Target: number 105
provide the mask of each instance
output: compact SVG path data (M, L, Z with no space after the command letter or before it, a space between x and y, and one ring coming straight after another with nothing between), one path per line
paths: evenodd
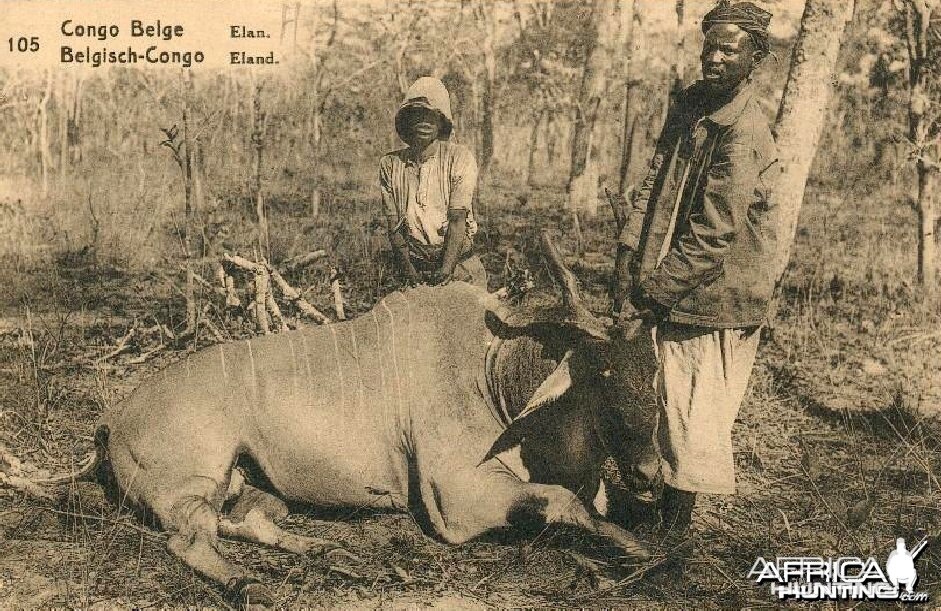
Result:
M9 38L8 40L10 52L16 51L21 52L35 52L39 50L39 40L37 36L33 36L28 38L26 37Z

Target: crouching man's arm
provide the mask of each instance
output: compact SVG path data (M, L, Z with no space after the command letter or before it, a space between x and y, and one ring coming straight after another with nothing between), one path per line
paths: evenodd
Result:
M404 223L399 223L397 227L390 227L388 231L388 237L400 272L410 284L418 284L420 280L417 271L411 261L409 254L409 248L404 233Z
M410 259L408 245L405 235L406 229L404 221L404 215L394 198L391 186L391 158L387 156L381 159L379 170L379 184L383 207L383 211L386 219L387 234L399 272L409 284L416 284L420 281L418 274Z
M467 148L459 147L449 169L449 184L450 194L447 217L448 219L441 265L435 276L435 283L442 284L450 281L464 249L468 231L467 222L472 210L474 192L477 186L478 168L474 157Z
M436 275L435 284L443 284L448 282L452 279L455 268L461 255L465 237L468 211L464 209L450 209L448 213L448 227L446 233L441 266Z

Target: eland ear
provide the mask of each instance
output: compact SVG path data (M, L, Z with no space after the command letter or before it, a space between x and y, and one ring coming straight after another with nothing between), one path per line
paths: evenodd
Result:
M571 388L572 382L570 365L573 351L568 350L556 368L537 389L523 410L513 420L493 444L479 464L482 464L488 460L520 443L525 428L522 422L545 406L550 404Z
M573 351L568 350L557 367L542 383L536 390L525 407L513 421L519 421L529 416L537 411L542 407L558 399L572 387L571 364Z

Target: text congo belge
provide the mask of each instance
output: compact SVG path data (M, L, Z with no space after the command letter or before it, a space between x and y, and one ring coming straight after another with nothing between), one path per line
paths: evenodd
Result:
M130 46L120 50L109 49L105 47L93 50L88 45L83 49L62 44L60 58L61 63L74 63L89 64L93 67L98 67L104 64L132 64L140 62L159 64L178 64L185 67L204 62L204 55L202 51L172 51L162 50L156 45L150 45L142 53ZM61 23L60 32L67 37L96 39L102 41L119 37L122 29L116 24L79 24L70 19L66 19ZM146 23L140 20L131 20L129 31L132 38L156 39L167 41L183 37L184 27L178 24L165 24L158 20L152 23Z

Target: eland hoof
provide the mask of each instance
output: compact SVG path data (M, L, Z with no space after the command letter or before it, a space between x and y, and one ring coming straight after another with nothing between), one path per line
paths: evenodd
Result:
M252 609L269 608L275 605L275 601L274 596L267 587L258 580L252 577L246 577L232 580L226 589L227 598L234 603L239 609Z

